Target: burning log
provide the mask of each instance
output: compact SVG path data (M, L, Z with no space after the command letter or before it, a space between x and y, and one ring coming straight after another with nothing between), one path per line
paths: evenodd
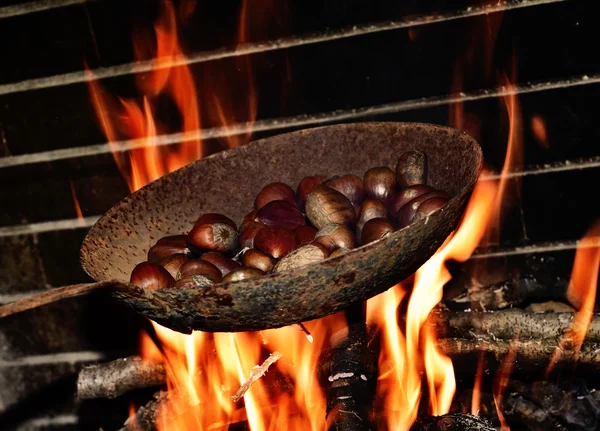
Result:
M152 431L156 430L156 416L162 405L167 402L172 396L172 394L166 391L160 391L155 393L152 399L146 404L138 409L135 414L130 416L126 421L120 431Z
M116 360L111 362L84 367L79 374L77 381L77 396L81 399L108 398L114 398L133 390L163 385L165 382L166 376L163 364L151 362L138 357L129 357Z
M491 312L485 312L467 311L459 312L437 309L431 313L430 322L435 325L438 336L444 338L471 338L479 334L496 339L509 340L513 339L517 330L521 339L549 339L561 337L564 333L568 331L575 314L571 313L538 313L517 309L513 309ZM586 333L586 341L600 342L600 314L595 314Z
M421 418L411 427L411 431L445 431L450 430L481 431L492 431L497 430L488 421L480 417L467 414L446 414L438 417L427 417Z
M235 394L231 398L233 402L239 401L250 387L250 386L267 372L269 367L282 357L282 354L276 351L275 351L259 366L255 366L251 371L249 379L245 381Z
M345 311L348 327L343 334L337 334L332 337L332 348L323 354L320 360L320 369L322 385L325 389L327 402L327 425L329 430L344 431L366 431L374 429L370 423L369 412L376 384L376 373L377 359L375 354L367 347L367 330L365 320L365 303L360 303Z

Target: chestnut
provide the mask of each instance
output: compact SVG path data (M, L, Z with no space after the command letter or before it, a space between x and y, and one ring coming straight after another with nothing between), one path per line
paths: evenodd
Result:
M406 203L415 198L425 193L430 192L436 190L431 187L423 184L416 184L403 189L396 193L393 198L389 205L389 209L390 213L394 215L398 213L399 209Z
M300 182L297 188L296 195L296 199L298 206L300 210L304 211L307 197L313 190L316 186L324 181L326 177L320 175L304 177Z
M187 247L187 235L174 235L164 237L158 240L156 244L149 249L148 254L148 261L157 263L164 258L174 254L188 254L191 252Z
M244 267L255 268L260 270L266 273L270 271L273 267L275 263L274 259L262 252L258 250L253 249L249 249L243 254L242 259L242 263Z
M252 211L245 215L240 226L239 231L242 232L246 229L247 226L253 224L255 219L257 211L256 210L252 210Z
M216 266L209 262L205 260L199 259L191 260L181 266L177 279L183 278L187 276L194 275L200 275L206 277L214 283L219 283L222 279L222 275L220 270Z
M176 282L174 286L176 288L195 288L209 286L214 284L212 280L202 275L190 275L183 277Z
M400 229L410 224L413 220L419 206L425 201L431 198L435 197L439 197L449 199L448 194L442 191L434 190L435 191L428 192L416 197L402 206L398 212L396 217L397 221L398 228Z
M176 283L174 279L166 269L156 263L145 261L136 265L131 274L130 279L131 283L144 289L155 290L167 288L172 286Z
M344 254L350 251L352 251L351 250L343 248L340 248L335 250L330 254L329 258L335 257Z
M307 198L306 207L306 214L311 223L319 230L329 224L333 223L342 224L350 227L354 226L356 219L356 214L353 206L349 199L339 192L329 187L322 185L317 185Z
M298 244L301 245L305 245L313 241L317 232L315 228L309 225L305 225L303 226L299 226L293 230Z
M372 199L366 199L363 203L360 214L357 224L357 236L360 240L360 237L364 224L368 221L375 218L388 218L388 211L385 204L378 200Z
M385 200L394 192L396 185L396 180L394 172L387 167L382 166L372 168L366 171L363 182L365 191L368 196L374 199Z
M407 151L400 155L396 165L396 182L402 187L407 187L418 184L426 184L427 178L427 158L426 154L420 151L412 150L414 151Z
M239 236L239 244L240 248L254 248L254 242L256 235L260 229L266 226L261 223L252 222L247 224L246 224Z
M324 185L338 191L348 198L351 202L360 204L365 199L365 193L362 179L356 175L348 174L347 175L335 176L323 182Z
M258 210L271 201L284 200L296 205L295 193L291 187L286 184L279 182L275 182L265 185L256 196L254 208Z
M295 235L293 231L289 229L272 227L273 226L265 226L255 235L254 244L255 248L267 254L276 259L279 259L292 250L297 246L297 243Z
M305 224L305 217L295 204L292 204L287 201L279 200L269 202L257 211L255 221L265 225L289 229L293 229L297 227Z
M318 231L315 237L314 241L323 244L330 252L339 248L351 249L355 247L356 243L354 232L343 225L337 224L329 224Z
M448 199L444 197L432 197L426 200L419 205L415 214L413 221L417 221L425 218L430 216L440 209L448 203Z
M314 242L298 248L288 254L276 263L273 269L273 272L279 272L303 266L324 260L329 256L329 252L325 246L319 243Z
M193 228L188 235L188 247L196 252L202 250L217 251L229 254L234 254L238 246L238 234L236 228L230 226L229 224L217 222L202 224L195 224Z
M265 272L259 269L255 268L242 268L237 270L233 271L228 274L223 278L223 282L233 282L238 281L245 280L258 277L265 275Z
M208 252L201 255L199 259L206 261L210 263L216 267L220 271L222 276L224 276L232 271L240 268L241 264L220 253L216 252Z
M227 224L234 229L237 229L235 222L226 216L222 214L216 213L206 213L199 217L193 225L197 225L219 223Z
M159 261L158 264L167 270L171 275L175 279L179 279L178 274L181 267L183 265L191 259L187 255L178 253L180 254L175 254L164 258Z
M384 237L389 234L395 231L395 227L393 223L386 218L373 218L365 223L362 229L361 234L361 244L363 245L379 239Z

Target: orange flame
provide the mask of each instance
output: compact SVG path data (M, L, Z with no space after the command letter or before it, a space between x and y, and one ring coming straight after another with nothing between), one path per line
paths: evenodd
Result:
M70 180L70 185L72 197L74 203L74 207L76 214L76 215L79 220L83 220L83 216L79 201L78 200L75 190L73 182Z
M482 349L478 356L478 361L474 384L472 393L471 414L475 416L479 416L479 414L481 403L481 390L484 370L485 362L485 353Z
M440 415L448 412L453 398L456 387L452 362L438 350L436 336L426 322L431 311L442 298L442 288L451 277L445 265L448 260L464 261L469 258L483 236L493 214L491 204L495 198L497 187L496 182L486 181L478 181L460 226L446 241L434 255L415 273L415 282L409 301L406 316L405 335L400 329L397 314L398 305L408 294L403 286L399 285L368 301L368 320L382 328L382 345L380 355L380 373L377 391L377 396L382 399L386 410L387 429L408 429L415 420L421 395L421 381L420 370L425 369L429 388L429 405L432 414Z
M501 431L510 431L510 428L507 423L503 411L503 395L507 386L514 367L517 351L518 333L512 343L510 344L508 351L497 370L493 386L493 395L497 413L499 419L501 424Z
M600 247L596 241L596 237L600 236L600 218L590 227L578 246L574 261L570 283L567 292L567 298L577 309L569 328L565 333L554 352L547 370L546 375L550 374L559 360L563 350L573 351L577 354L579 353L593 316L597 290L597 285L600 263Z
M548 148L548 134L546 124L543 118L538 114L534 114L531 118L531 129L533 136L539 144L543 147Z

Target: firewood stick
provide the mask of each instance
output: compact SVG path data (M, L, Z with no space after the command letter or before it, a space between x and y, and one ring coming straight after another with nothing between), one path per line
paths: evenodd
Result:
M242 385L231 398L234 403L240 400L255 381L256 381L265 374L270 366L282 357L282 353L275 351L259 366L254 367L251 371L249 379L245 381Z
M575 313L557 313L553 312L539 313L530 312L520 309L512 309L489 312L467 311L457 312L436 308L430 316L430 323L435 325L436 332L440 338L455 337L459 338L463 337L470 338L474 334L481 334L487 337L509 340L514 338L516 330L519 330L519 339L543 339L560 338L568 329ZM600 314L594 314L586 335L586 341L600 342Z
M1 306L0 307L0 319L17 313L36 308L68 298L91 292L91 291L114 287L126 287L131 285L114 280L102 282L90 283L71 285L53 289L42 293Z
M486 420L482 418L468 414L446 414L441 416L425 416L420 418L410 429L412 431L434 431L457 430L484 431L495 431L496 429Z
M138 357L129 357L115 360L111 362L83 367L79 374L77 381L77 395L79 399L114 398L133 390L157 386L165 385L166 375L163 364L151 362Z

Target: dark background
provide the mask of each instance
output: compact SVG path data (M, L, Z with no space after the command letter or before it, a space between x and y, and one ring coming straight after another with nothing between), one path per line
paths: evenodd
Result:
M508 76L513 84L545 83L574 78L577 83L600 72L597 46L600 30L588 2L571 0L418 26L191 65L201 107L202 128L218 127L214 95L228 108L228 120L237 123L250 120L248 97L252 83L256 96L256 120L261 120L367 107L425 97L441 97L439 106L357 118L351 121L419 121L461 127L479 139L490 169L501 170L508 136L508 120L504 100L496 97L464 103L464 123L454 122L452 112L462 107L444 102L446 94L496 88L505 84L501 77ZM80 83L28 91L11 92L11 83L82 70L84 62L94 69L133 61L132 35L149 34L161 8L158 1L96 1L0 19L0 94L0 138L0 156L4 157L99 144L106 140L97 124L86 83ZM88 228L70 229L11 236L9 227L75 218L71 184L85 216L99 216L130 192L111 154L0 168L0 226L9 228L0 239L0 300L6 302L22 294L89 280L78 265L79 246ZM0 321L0 428L16 426L27 418L72 414L72 373L80 365L53 357L57 353L93 351L113 357L134 351L142 320L98 295L67 301ZM597 216L599 168L524 176L519 194L513 188L500 245L504 247L579 239ZM245 42L256 42L393 20L402 20L434 14L445 15L483 4L475 1L252 0L247 6ZM525 166L598 156L600 86L592 83L518 95ZM235 46L238 42L241 1L200 1L178 33L186 54ZM132 75L101 80L102 85L117 96L141 98ZM166 133L177 131L181 120L169 99L162 100L155 116L166 125ZM542 118L549 138L541 143L532 132L532 118ZM228 141L224 139L203 142L207 154L227 147ZM565 252L558 262L569 273L573 253ZM45 354L42 365L24 365L23 359ZM284 127L252 136L256 138L296 129ZM0 7L22 3L3 1ZM186 6L176 1L176 11Z

